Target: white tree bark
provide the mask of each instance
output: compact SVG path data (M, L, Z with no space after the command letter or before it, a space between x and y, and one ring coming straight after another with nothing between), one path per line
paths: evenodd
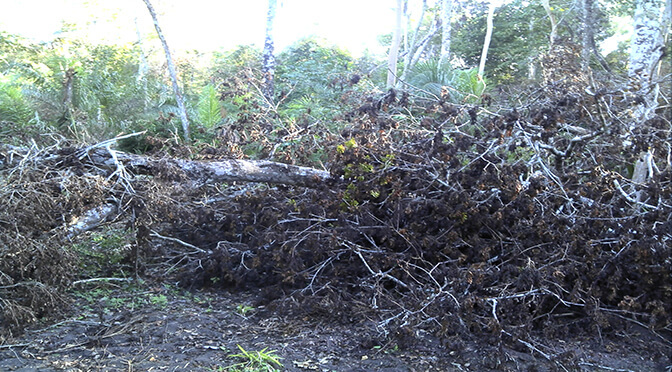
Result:
M450 62L451 54L450 56L451 40L451 36L452 28L451 21L453 14L453 0L441 0L441 24L442 28L441 47L439 62L439 66L442 66L446 63Z
M427 47L434 36L439 31L440 27L440 20L438 17L431 25L427 33L419 43L414 53L410 63L410 68L413 68L427 48ZM427 53L427 55L432 55L431 48Z
M427 7L427 0L422 0L422 8L420 16L417 25L414 30L411 41L410 42L406 41L406 47L404 59L404 66L401 78L402 81L405 81L408 73L412 67L411 63L416 49L418 48L417 40ZM407 15L409 19L408 23L410 27L410 19L411 11Z
M397 72L397 64L401 40L402 28L402 24L403 4L402 0L397 0L395 23L395 29L393 33L392 43L389 51L388 62L387 82L386 84L387 88L394 88L396 84Z
M535 51L535 54L530 54L528 57L528 78L531 82L532 81L534 80L536 76L537 66L537 60L538 56ZM528 30L530 35L534 34L533 33L534 25L534 18L531 17L528 24Z
M485 37L481 56L479 66L478 74L482 77L484 73L485 63L487 59L487 55L491 39L494 26L493 23L495 5L494 1L491 1L489 6L487 18L487 24L486 33Z
M657 105L658 89L656 68L662 57L664 48L663 40L664 32L661 20L664 10L664 0L636 0L636 6L634 16L634 34L632 38L628 74L631 82L633 93L637 95L639 103L636 110L636 120L644 121L654 115Z
M582 7L583 29L582 42L581 65L583 72L589 72L590 59L591 51L592 51L591 42L593 30L593 18L592 14L593 0L582 0Z
M549 20L551 24L551 31L549 36L550 42L551 47L552 47L554 43L557 36L557 21L554 14L553 13L550 6L550 0L542 0L542 5L546 12L549 18Z
M172 81L173 89L177 103L182 124L185 141L189 142L190 140L189 122L187 116L185 104L178 83L176 69L167 43L159 24L157 15L152 5L149 0L143 0L147 7L152 17L155 28L164 50L171 80Z
M167 158L156 158L113 150L109 147L119 139L141 134L136 133L108 140L74 152L79 160L95 169L102 171L105 176L128 177L123 181L129 184L133 182L133 176L138 174L156 176L169 174L181 179L199 184L214 182L262 182L309 187L315 187L331 179L329 171L275 162L260 160L227 159L216 161L204 161ZM11 168L21 164L29 155L32 162L47 162L51 164L69 164L73 161L67 158L72 151L64 152L45 150L38 156L31 153L30 149L0 143L0 170Z
M273 105L274 99L274 80L275 66L274 45L273 28L276 12L277 0L268 0L268 9L266 21L266 29L262 61L263 86L262 91L269 105Z
M145 174L154 175L160 172L164 173L169 169L180 172L190 180L198 183L243 181L244 182L263 182L311 187L316 186L330 179L330 173L323 170L268 161L256 160L229 159L217 161L199 161L165 158L159 159L116 151L112 153L106 148L95 148L87 152L87 158L98 167L109 169L117 169L120 162L127 169L136 174Z

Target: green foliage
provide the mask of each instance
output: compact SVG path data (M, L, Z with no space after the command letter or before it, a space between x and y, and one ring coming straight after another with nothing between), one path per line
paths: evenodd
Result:
M494 30L488 52L485 73L495 84L513 84L527 80L531 64L538 65L539 56L546 52L549 46L550 22L547 15L540 2L531 2L523 0L516 0L497 8L494 17ZM470 10L454 28L451 46L451 52L462 59L468 66L475 66L479 64L486 28L486 10L480 4L473 4ZM582 29L580 9L569 0L552 1L553 11L558 19L558 37L571 40L577 44L581 43L580 35L576 31ZM608 19L605 12L595 9L595 37L597 43L614 32L608 26Z
M33 114L33 111L28 101L25 97L21 86L8 81L10 79L4 78L0 75L0 121L12 121L21 126L26 125L30 120Z
M420 62L415 66L409 75L408 81L410 85L420 90L419 95L438 97L442 97L442 89L448 89L447 93L450 101L454 103L464 104L465 103L477 103L482 95L485 91L487 85L485 80L478 75L477 69L454 69L446 65L440 67L437 59L431 59L431 60Z
M34 117L59 129L65 134L83 141L96 141L112 137L120 132L128 132L132 129L140 129L161 113L167 113L173 111L172 91L158 71L150 69L147 74L140 75L140 49L131 45L92 45L78 40L58 39L48 44L31 44L19 38L0 33L0 76L6 76L1 88L5 93L1 103L6 111L9 102L24 109L12 112L13 120L27 120ZM71 76L71 102L66 102L66 83ZM11 79L10 89L4 84Z
M238 304L236 308L236 312L240 315L244 317L248 315L250 312L254 311L254 307L248 305Z
M210 71L210 81L217 89L219 104L221 108L221 123L228 125L240 124L242 128L246 128L249 123L257 123L261 121L266 121L267 106L260 93L259 87L261 86L260 65L261 54L258 50L248 46L240 46L233 51L216 53Z
M231 358L241 359L242 361L233 365L220 369L223 371L248 372L272 372L279 371L283 366L280 361L282 358L276 355L274 350L268 351L266 347L260 351L248 351L239 345L237 345L240 351L240 353L230 355Z
M211 129L222 120L223 108L216 89L212 84L208 84L202 89L200 98L197 105L197 109L199 122L207 128Z
M339 97L348 85L350 75L357 73L354 69L354 59L346 52L334 46L325 46L320 42L314 39L303 39L292 46L278 56L278 66L276 72L276 90L280 95L279 100L284 103L280 108L281 115L286 118L297 118L303 115L309 115L319 119L334 117L339 109Z
M126 230L110 228L106 228L99 232L93 232L90 236L90 240L84 240L73 245L74 251L78 254L80 267L85 275L93 277L101 275L105 276L119 274L122 269L122 262L127 256L129 252L128 248L130 243L130 238L131 234Z
M117 311L121 309L135 309L150 306L159 309L165 309L168 304L168 297L161 293L155 293L147 290L146 286L142 285L142 282L138 283L130 281L114 281L109 278L87 283L83 283L86 287L73 290L70 293L75 297L83 300L83 308L88 311L105 312ZM91 287L92 283L96 287Z
M535 63L537 57L547 48L549 40L550 24L543 8L540 3L524 3L520 0L515 1L497 8L493 21L495 26L488 52L485 72L496 84L509 83L527 78L530 63ZM473 16L467 18L456 27L451 47L452 53L462 58L467 65L475 66L479 64L486 28L486 11L478 9Z
M252 46L239 46L235 49L230 51L222 51L214 53L213 63L209 73L212 76L223 77L231 75L236 75L244 71L257 70L261 70L261 52Z

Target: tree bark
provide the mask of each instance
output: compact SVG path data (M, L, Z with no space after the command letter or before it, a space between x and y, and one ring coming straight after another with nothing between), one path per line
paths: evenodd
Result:
M412 69L417 63L427 47L434 36L438 31L440 27L440 18L437 17L433 23L432 23L428 32L418 44L418 46L413 54L410 64L409 69ZM434 50L430 49L427 53L427 55L432 55Z
M591 52L592 50L591 45L591 41L592 35L594 31L593 26L593 0L582 0L583 31L582 40L581 66L584 73L589 71L590 59Z
M664 33L662 29L663 23L661 19L664 7L664 0L636 0L636 6L634 16L634 34L632 39L628 74L631 82L631 89L637 97L636 119L642 122L653 116L657 107L658 85L656 81L657 75L656 68L662 57L664 49L663 39Z
M417 25L414 30L411 41L410 42L406 41L407 46L405 51L403 73L402 71L401 80L405 81L408 73L412 67L411 64L415 51L418 45L417 40L427 7L427 0L422 0L422 9ZM409 21L407 22L410 27L410 12L408 12Z
M315 187L330 179L330 172L312 168L260 160L229 159L217 161L199 161L167 158L157 159L145 156L115 151L113 156L107 148L97 148L88 152L87 158L96 166L109 169L117 168L118 161L135 174L157 175L162 174L173 174L183 176L192 181L199 183L209 183L241 181L246 182L263 182L310 187Z
M537 65L538 55L536 50L533 55L532 53L528 57L528 78L530 81L534 81L536 77L537 73ZM534 27L534 18L531 16L528 25L528 29L530 37L533 33Z
M397 72L397 64L400 44L401 42L403 5L402 0L397 0L395 28L389 53L388 60L388 65L387 80L386 84L387 88L394 88L396 84Z
M64 71L63 88L63 113L61 121L63 123L68 123L68 125L74 124L73 113L73 94L74 80L76 75L76 71L71 67Z
M154 25L159 38L162 44L166 57L167 64L175 95L183 128L184 137L185 141L190 142L189 122L187 116L184 100L179 87L177 77L176 69L172 59L171 53L165 38L159 25L157 15L152 5L149 0L143 0L146 5L153 20Z
M542 5L546 12L549 18L549 20L551 24L551 31L549 36L550 46L552 47L555 42L555 40L557 36L557 21L554 14L553 13L550 6L550 0L542 0Z
M262 67L263 83L262 92L269 105L273 105L274 101L274 81L275 65L274 48L273 27L276 11L277 0L268 0L268 9L266 23L266 30L262 61Z
M487 55L491 39L494 26L493 27L493 22L495 6L494 1L490 1L487 18L487 24L486 33L485 37L481 56L479 66L478 74L482 77L484 73L485 63L487 59Z
M588 73L590 69L590 64L591 54L594 55L597 60L600 64L607 72L612 72L608 64L604 59L596 46L595 39L594 13L596 5L594 0L582 0L583 35L582 36L581 68L584 73Z
M452 26L451 21L453 14L453 0L442 0L441 5L441 23L442 31L441 44L441 48L439 62L439 66L442 66L446 63L450 62L450 50L451 38Z
M0 170L7 169L19 165L30 155L32 162L44 162L48 164L70 164L75 167L78 162L102 171L104 176L109 177L115 173L127 176L129 171L135 175L145 175L184 180L202 184L214 182L262 182L309 187L316 187L331 179L329 171L263 160L228 159L216 161L206 161L165 158L155 158L148 156L127 153L111 149L110 146L118 140L145 133L141 132L122 136L81 149L67 149L45 150L38 156L32 154L30 149L0 143ZM124 182L133 182L130 178Z

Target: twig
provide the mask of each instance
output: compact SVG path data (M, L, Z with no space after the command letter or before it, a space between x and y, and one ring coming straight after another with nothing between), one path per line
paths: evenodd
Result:
M538 353L543 356L546 360L552 361L551 356L545 353L530 343L519 338L516 338L517 341L521 343L527 347L531 350ZM502 330L502 333L506 334L508 336L512 337L514 336L510 333L506 331Z
M375 271L371 268L361 253L359 247L352 244L353 251L358 255L365 266L371 274L375 277L384 277L389 279L400 285L405 288L408 288L408 285L395 277L392 276L387 273L384 273L379 270Z
M597 367L597 368L611 371L622 372L635 372L634 370L626 369L615 368L597 364L586 362L580 362L577 364L584 366Z
M29 346L32 344L30 343L24 343L22 344L16 344L4 345L0 345L0 349L7 349L17 347L24 347Z
M201 253L212 253L191 244L175 238L163 236L153 231L150 234L150 236L159 238L165 240L177 243L184 246L195 250Z
M498 141L498 139L494 139L490 141L490 144L488 148L481 154L477 157L472 160L467 164L462 167L462 168L457 171L461 172L472 164L480 159L482 159L485 155L489 153L489 152L492 148Z
M95 278L79 280L72 282L72 285L82 284L94 282L105 281L124 281L128 282L133 281L133 278L119 278L111 277L109 278Z
M82 160L92 150L98 148L104 148L102 147L108 148L119 140L141 135L146 133L146 131L140 131L142 132L137 132L129 134L118 136L114 138L106 140L90 146L84 149L79 151L78 159Z
M643 202L638 201L630 196L624 191L619 182L615 179L613 182L616 188L618 189L625 199L634 204L636 204L643 207L648 208L655 210L656 210L660 209L656 206L651 205Z

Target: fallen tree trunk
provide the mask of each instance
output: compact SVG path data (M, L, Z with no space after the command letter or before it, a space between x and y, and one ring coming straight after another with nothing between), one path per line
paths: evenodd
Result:
M167 172L184 175L190 180L203 183L243 181L248 182L263 182L310 187L315 187L331 178L329 172L312 168L261 160L252 160L230 159L215 161L200 161L166 158L157 159L146 156L131 154L103 148L97 148L88 152L86 157L98 166L114 167L121 163L128 169L137 174L149 174L154 175L163 174Z
M148 156L127 153L114 150L109 147L110 143L103 143L79 150L35 151L35 149L20 148L7 145L0 145L0 168L13 166L29 157L34 161L41 159L58 164L68 164L67 157L75 154L81 162L116 172L127 170L135 174L169 177L201 183L232 182L236 181L249 182L262 182L309 187L314 188L330 179L330 175L328 171L276 162L261 160L228 159L215 161L174 159L170 158L155 158Z

